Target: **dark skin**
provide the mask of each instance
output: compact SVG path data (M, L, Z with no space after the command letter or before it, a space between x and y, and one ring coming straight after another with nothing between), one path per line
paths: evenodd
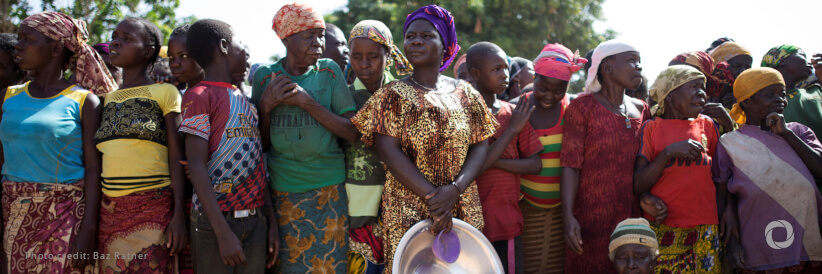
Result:
M537 174L541 171L542 165L538 152L533 155L518 159L504 159L500 158L508 146L518 135L526 125L535 107L529 104L528 100L524 99L519 102L513 113L508 127L498 139L490 145L486 159L483 165L483 171L493 167L517 174ZM471 77L478 80L475 85L485 101L488 108L494 113L499 111L499 104L496 95L504 93L508 86L508 66L505 58L505 54L501 49L497 52L485 52L481 63L470 69Z
M614 252L614 265L618 274L647 274L654 273L654 267L656 256L652 253L652 249L646 246L638 244L628 244L618 247Z
M822 54L817 53L813 55L813 59L811 61L812 66L814 67L814 71L817 78L818 79L822 79Z
M190 57L186 48L186 37L182 36L172 36L168 42L168 47L169 65L172 75L180 82L186 83L187 87L192 87L194 86L204 79L205 74L203 70L194 59Z
M601 91L594 93L594 97L605 108L616 115L622 116L624 112L628 118L641 118L644 106L641 100L629 97L624 94L626 88L636 88L643 82L642 78L639 52L629 51L610 56L603 59L599 69L602 87ZM566 243L570 249L579 254L583 254L581 228L573 213L573 209L579 186L579 169L568 167L563 167L560 185L563 218ZM627 100L623 105L623 100Z
M105 64L115 81L118 85L118 86L122 84L122 72L120 68L115 66L111 63L110 55L106 53L100 53L100 55Z
M325 46L321 58L327 58L331 59L339 66L341 70L344 70L350 61L349 51L345 34L337 27L333 26L334 27L327 27L325 33Z
M259 108L261 120L260 125L264 148L270 148L270 114L273 109L282 104L296 106L307 112L324 127L339 137L352 142L358 137L359 133L349 119L354 116L355 112L351 111L339 115L335 114L317 102L301 87L284 74L279 75L271 74L273 80L266 88L261 98ZM283 61L284 70L290 75L302 75L318 61L324 49L324 29L310 29L292 35L283 39L288 54Z
M569 82L562 80L537 74L535 78L533 94L533 100L529 100L529 105L535 106L534 112L529 121L534 129L547 129L555 126L559 121L561 114L562 107L560 103L562 99L566 96Z
M15 67L14 60L13 51L11 50L8 51L0 50L0 90L5 90L9 86L11 86L20 83L23 78L25 74L25 71Z
M459 199L459 195L466 190L481 171L488 149L488 141L486 140L470 145L465 161L459 173L455 179L456 186L449 184L437 187L423 175L408 156L402 151L400 139L382 134L375 134L375 140L376 146L384 163L395 178L416 195L423 198L426 202L433 222L431 232L436 234L442 231L450 231L452 226L451 211ZM440 76L439 70L444 50L443 44L438 33L432 24L425 20L416 20L409 25L405 33L404 50L408 55L408 59L415 69L412 75L401 79L404 83L428 90L432 87L444 91L451 91L455 89L458 83L455 79ZM429 88L418 86L409 80L412 76L416 81Z
M389 58L389 52L385 46L366 38L356 38L351 40L351 68L369 92L373 93L383 86L384 79L384 74Z
M457 76L456 74L457 79L462 80L469 81L467 82L472 82L472 80L466 64L467 63L461 63L457 70Z
M84 177L85 212L82 218L82 223L77 238L71 247L71 254L79 254L80 260L71 260L71 266L79 270L94 262L92 254L97 251L96 241L101 194L101 153L95 148L94 135L99 126L102 109L98 96L86 96L82 110L81 128L82 134L83 160L86 171ZM71 52L60 43L49 38L29 26L21 25L18 32L18 43L15 47L15 61L21 70L32 71L34 76L29 85L29 94L35 98L48 98L56 95L71 86L63 77L62 70L67 66L66 61ZM1 143L0 145L0 166L4 163Z
M736 78L744 71L751 68L753 60L750 55L738 55L728 60L729 68L734 78Z
M119 89L123 89L154 84L148 73L148 67L155 51L159 49L159 45L152 46L142 25L134 21L126 20L119 23L113 33L110 47L112 63L123 69L123 83ZM171 256L175 255L183 249L188 239L188 233L185 228L184 201L185 190L184 186L185 178L183 167L180 163L184 155L182 137L178 134L167 134L168 160L169 169L174 202L172 218L165 232L168 241L166 245L170 250ZM163 117L166 124L166 132L176 133L181 122L180 113L171 112Z
M781 61L776 65L775 69L781 73L785 81L787 87L794 87L796 83L805 80L813 74L813 66L808 60L804 52L801 49L793 53L788 57Z

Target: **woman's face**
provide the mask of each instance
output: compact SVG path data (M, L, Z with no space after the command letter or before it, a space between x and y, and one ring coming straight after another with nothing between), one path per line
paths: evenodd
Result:
M404 50L409 61L414 67L423 67L436 65L438 68L442 63L442 57L444 53L443 43L439 34L433 24L426 20L419 19L412 22L409 26L405 34L404 45Z
M641 73L642 69L639 52L635 51L629 51L627 52L620 53L607 58L608 60L605 65L605 69L604 73L609 73L612 80L617 84L629 89L636 89L643 81ZM600 70L600 74L604 72Z
M805 54L803 50L799 50L788 57L780 62L775 69L781 73L785 79L792 79L795 81L801 81L806 79L813 73L811 65Z
M646 246L637 244L628 244L619 247L615 250L614 265L618 274L649 274L654 272L654 268L655 256L650 248Z
M550 77L540 75L536 75L533 87L533 93L535 101L535 105L543 109L549 109L554 106L563 99L567 91L569 82L562 80Z
M140 23L132 20L125 20L118 24L112 35L112 40L109 46L111 60L112 64L118 67L125 68L138 66L142 66L150 62L150 58L152 57L155 50L154 46L150 46L148 41L144 41L146 36L144 28Z
M356 38L351 41L350 61L352 69L359 80L365 84L370 84L382 80L383 72L385 71L388 58L388 52L385 46L367 38Z
M175 36L169 39L168 46L169 66L172 74L178 81L187 83L203 75L203 70L194 59L190 57L186 47L186 38L183 36Z
M15 47L14 60L18 65L21 70L34 70L43 66L49 63L51 59L56 57L55 47L57 46L54 41L35 29L26 25L20 25L18 32L18 42Z
M779 84L774 84L762 89L746 100L740 103L748 119L756 120L758 121L764 119L768 114L773 113L782 114L787 105L785 85Z
M671 111L688 118L696 118L702 111L707 101L707 96L704 90L704 79L694 79L673 90L665 100L666 107L665 111Z
M318 28L302 31L294 34L284 39L283 40L287 50L287 56L288 60L299 67L307 67L316 64L325 49L325 29Z
M738 55L728 60L729 68L731 72L733 77L735 78L744 71L751 68L753 59L750 55Z

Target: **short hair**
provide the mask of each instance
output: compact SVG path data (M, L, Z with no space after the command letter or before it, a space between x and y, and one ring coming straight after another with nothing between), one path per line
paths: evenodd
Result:
M121 22L130 21L135 22L143 26L143 37L147 45L154 47L154 51L152 55L149 60L149 66L153 67L157 60L161 51L163 44L163 35L160 29L153 23L144 18L134 17L127 17Z
M16 45L18 41L15 34L9 33L0 33L0 50L7 51L13 51L15 46Z
M233 34L230 25L222 21L214 19L203 19L197 21L191 25L187 34L187 49L192 58L203 68L209 66L214 60L214 52L219 45L221 40L225 39L227 42L231 42Z
M504 52L499 46L493 43L485 41L481 41L474 44L469 48L466 54L466 64L469 71L473 68L477 68L486 58L490 53Z
M173 30L169 37L170 39L174 37L179 37L186 38L188 32L191 26L191 24L185 24L183 25L178 27Z

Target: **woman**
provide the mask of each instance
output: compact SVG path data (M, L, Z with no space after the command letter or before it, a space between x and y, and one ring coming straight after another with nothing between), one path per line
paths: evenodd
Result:
M367 273L380 272L385 267L382 240L382 227L377 217L380 209L380 202L386 177L379 153L374 146L367 146L361 139L343 144L346 155L346 188L349 199L348 203L350 231L349 273ZM351 68L357 79L349 87L358 110L380 89L394 79L389 70L389 66L395 62L398 73L402 75L409 74L413 69L406 58L394 44L390 29L381 22L373 20L363 20L353 27L349 37Z
M7 87L23 83L23 79L26 75L26 71L20 69L15 61L14 52L14 46L18 43L16 35L11 33L2 33L0 36L0 90L5 90Z
M822 132L822 86L813 72L813 68L807 58L806 54L801 48L790 45L784 45L771 48L762 59L761 66L773 68L780 72L786 82L788 106L784 113L785 118L787 122L795 122L800 123L809 127L815 132ZM820 73L819 69L816 74Z
M734 79L742 72L751 68L753 59L750 51L746 48L732 40L723 42L707 52L713 58L715 65L713 73L722 84L722 87L717 97L711 97L713 102L722 103L724 107L730 109L735 102L733 95L733 89ZM715 89L712 93L716 93ZM715 42L721 41L721 39Z
M275 271L279 273L306 273L315 268L342 273L347 270L348 260L348 207L345 186L346 175L344 152L338 142L342 139L352 141L356 139L358 132L349 119L354 116L356 107L340 67L330 59L318 58L323 53L325 26L322 15L307 4L295 3L284 5L275 15L272 28L282 40L287 52L285 57L271 65L258 68L255 73L252 91L252 102L258 102L261 131L264 149L269 149L267 156L271 185L275 191L274 195L279 223L279 235L282 243ZM273 97L273 104L266 103ZM272 96L265 100L260 99L265 96Z
M707 97L704 91L706 76L690 65L672 65L661 72L651 88L651 95L659 103L656 118L645 122L642 128L641 148L636 159L634 175L634 194L639 196L648 192L661 199L667 207L667 217L652 226L660 242L660 254L656 266L657 273L682 271L692 273L720 273L722 269L719 241L717 197L721 197L724 203L724 190L717 196L717 189L724 189L724 185L715 186L711 176L711 161L715 153L719 135L718 126L710 117L699 114L703 111ZM694 239L688 239L692 235L702 235Z
M819 220L822 209L822 199L813 179L822 177L822 146L811 129L799 123L786 123L782 114L787 104L785 97L785 83L780 73L772 68L754 68L739 74L734 86L734 94L738 102L731 112L732 117L741 125L739 129L722 137L717 150L713 173L714 182L727 184L728 191L738 197L738 201L730 203L723 214L737 214L739 236L731 238L728 254L733 265L744 269L743 273L822 273L822 237L819 230Z
M10 87L5 92L0 119L0 140L2 144L3 205L4 242L8 273L77 273L93 270L93 266L100 205L100 183L101 157L94 145L94 134L100 122L100 101L88 89L104 94L117 88L102 59L88 43L88 34L85 23L58 12L44 12L27 17L20 25L14 60L22 70L33 71L33 80L25 84ZM75 68L76 86L63 79L63 71L70 67ZM78 260L68 260L66 254L78 252L85 257Z
M632 179L633 161L639 149L640 124L651 116L647 104L624 94L626 88L635 88L641 84L642 78L639 52L631 45L615 40L602 42L594 51L592 66L587 78L585 93L571 102L566 113L560 157L560 164L563 168L560 188L565 235L567 246L566 272L595 273L612 273L613 269L607 255L610 231L619 222L630 217L636 217L640 213L636 197L632 193Z
M416 10L407 17L404 27L404 50L414 70L411 76L390 83L375 94L352 120L363 135L362 140L370 144L375 144L387 169L386 182L382 205L382 215L384 227L386 266L392 265L395 251L402 237L409 228L421 220L431 218L433 222L432 233L450 230L452 217L461 219L481 230L484 224L476 186L471 183L479 175L488 147L487 138L493 135L497 124L478 92L466 82L440 75L451 62L459 49L453 17L447 10L435 5L429 5Z
M534 65L531 61L521 57L510 57L509 74L510 83L508 88L504 93L497 96L500 99L507 101L517 98L523 93L523 89L534 82Z
M574 73L580 70L588 60L560 44L548 44L534 60L535 72L534 91L523 95L535 109L529 120L537 135L543 148L540 157L542 161L542 170L539 175L523 174L520 181L523 198L519 204L524 220L522 239L525 273L562 273L565 265L565 246L559 194L561 174L562 169L559 165L559 156L562 145L563 130L565 123L565 113L572 96L567 94L570 79Z

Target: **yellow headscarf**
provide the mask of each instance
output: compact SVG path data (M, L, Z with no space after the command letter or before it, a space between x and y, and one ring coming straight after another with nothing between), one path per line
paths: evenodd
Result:
M716 63L722 62L726 62L734 57L741 55L746 55L753 56L749 50L735 42L725 42L710 52L709 53Z
M781 73L774 69L765 67L747 69L736 78L733 88L734 95L737 100L737 103L733 105L730 115L740 126L746 122L746 117L744 111L740 108L740 103L746 100L764 88L776 84L786 85Z
M686 83L693 80L699 79L703 79L703 89L706 78L703 73L690 65L674 65L666 68L656 79L649 92L651 97L658 103L655 115L660 116L664 113L664 108L665 100L671 92Z

